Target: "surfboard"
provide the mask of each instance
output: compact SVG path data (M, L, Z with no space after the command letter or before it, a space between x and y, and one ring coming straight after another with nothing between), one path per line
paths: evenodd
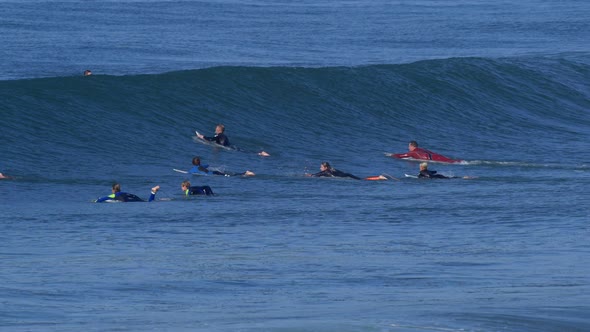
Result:
M209 174L201 173L192 173L188 171L177 169L173 168L173 171L184 174L189 174L197 176L206 176ZM215 170L214 168L213 170Z
M211 141L207 141L209 140L199 138L197 135L201 134L200 133L198 130L194 130L196 135L192 137L194 141L202 144L211 146L224 149L226 150L230 150L234 151L239 150L233 146L225 146L215 143L217 142Z
M379 175L377 176L369 176L364 178L364 180L373 181L389 180L388 179L388 178L384 176Z
M412 178L417 178L419 177L415 175L405 174L405 177Z
M403 158L396 157L395 154L391 153L384 153L385 156L390 157L397 160L411 161L414 162L426 162L430 163L447 164L452 164L467 165L468 163L467 161L463 160L459 160L445 161L426 159L418 159L409 157Z
M373 176L365 177L364 180L374 181L385 180L395 180L399 181L400 180L388 174L384 173L383 174L375 176Z

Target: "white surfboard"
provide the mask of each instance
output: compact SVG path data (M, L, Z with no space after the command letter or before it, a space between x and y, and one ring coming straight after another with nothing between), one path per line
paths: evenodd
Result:
M218 144L214 141L210 141L205 139L202 139L197 136L196 135L197 135L201 134L196 130L195 130L195 136L193 136L193 140L196 142L203 144L220 148L227 150L237 150L235 147L231 146L225 146Z

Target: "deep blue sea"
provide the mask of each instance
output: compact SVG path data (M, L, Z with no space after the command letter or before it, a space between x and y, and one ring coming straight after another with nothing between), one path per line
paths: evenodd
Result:
M0 0L0 172L13 178L0 181L0 331L242 331L501 332L590 331L590 1L525 0L521 1L218 0L214 1ZM418 162L393 159L386 154L406 152L409 140L443 155L464 160L461 164L429 164L441 174L473 179L423 180L404 176L418 174ZM93 204L93 200L109 193L115 181L125 190L147 199L151 186L162 186L153 203ZM308 177L323 161L360 177L387 174L396 178L385 182ZM213 168L233 172L254 171L255 177L191 176L172 169L188 170L196 155ZM211 135L219 122L236 149L224 149L197 142L194 131ZM214 197L184 197L179 185L184 180L213 188ZM272 155L265 158L255 154L263 149Z

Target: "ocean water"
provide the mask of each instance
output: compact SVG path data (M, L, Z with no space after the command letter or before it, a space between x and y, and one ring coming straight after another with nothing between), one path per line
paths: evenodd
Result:
M584 1L524 1L518 2L452 1L0 1L0 171L13 179L0 180L0 331L590 331L590 247L589 243L590 127L590 4ZM454 165L431 163L430 168L449 176L470 176L474 179L423 180L404 177L418 172L418 162L392 159L386 153L406 152L409 141L464 162ZM151 186L162 188L152 203L96 204L92 200L110 193L111 183L120 182L124 190L147 199ZM236 172L255 171L255 177L190 176L172 170L187 169L196 154L214 168ZM310 178L323 161L361 177L384 174L397 178L386 181ZM211 135L217 122L225 124L230 141L240 149L220 149L194 140L194 130ZM179 184L184 180L214 188L214 197L183 197ZM266 159L255 154L262 149L272 154ZM82 77L84 69L92 69L93 76Z

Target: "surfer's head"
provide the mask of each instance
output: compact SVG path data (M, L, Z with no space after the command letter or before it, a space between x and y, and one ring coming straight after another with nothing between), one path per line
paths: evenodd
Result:
M420 171L427 170L428 168L428 164L427 162L423 162L421 163L420 164Z
M418 147L418 143L415 141L410 141L408 147L410 151L412 151L416 148Z
M200 158L199 156L195 156L192 160L192 164L196 166L200 166L201 162Z
M219 124L216 126L215 133L218 134L223 133L225 129L224 125L223 124Z
M119 192L121 191L121 187L119 183L114 183L112 186L112 192L115 193Z
M181 189L184 191L188 190L190 188L191 184L188 180L186 180L181 183Z
M320 170L323 171L327 170L331 170L331 164L330 166L329 162L322 162L320 166Z

